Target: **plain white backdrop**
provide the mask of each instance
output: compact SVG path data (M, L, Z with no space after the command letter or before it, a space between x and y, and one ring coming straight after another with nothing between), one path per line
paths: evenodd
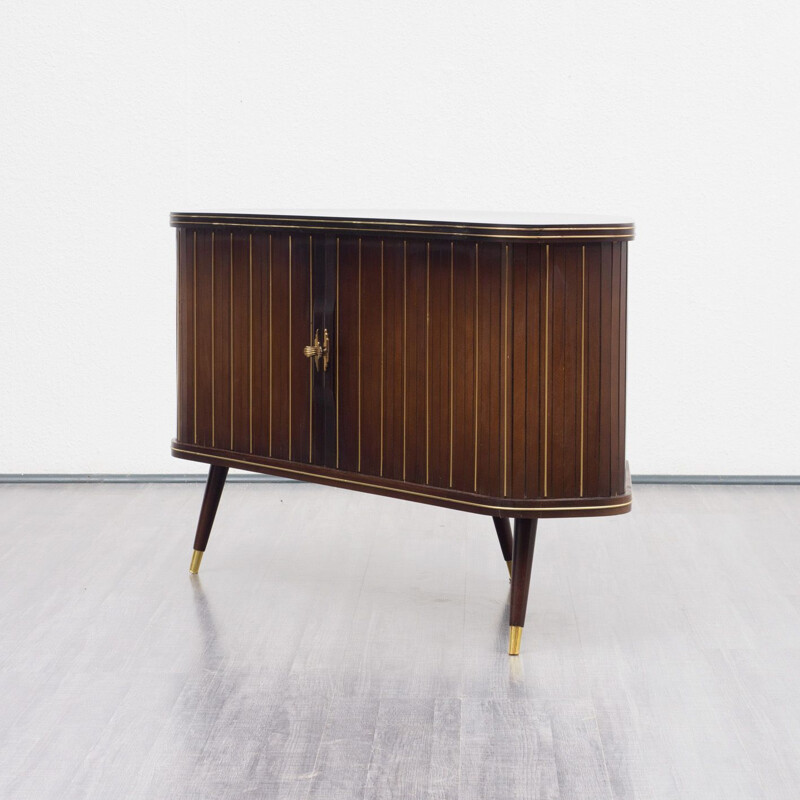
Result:
M0 270L0 473L155 473L194 470L168 456L175 415L174 340L175 244L167 213L188 208L444 208L629 214L637 224L637 240L630 245L628 455L634 474L800 474L800 247L800 6L790 2L548 2L440 3L108 2L42 3L5 0L0 8Z

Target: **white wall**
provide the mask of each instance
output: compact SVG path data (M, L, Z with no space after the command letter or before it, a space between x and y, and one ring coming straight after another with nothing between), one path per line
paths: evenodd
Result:
M174 417L174 238L167 212L187 208L323 207L446 208L626 213L638 223L630 253L629 456L634 473L800 474L800 353L798 232L800 227L800 11L796 2L608 2L424 3L116 2L42 3L5 0L0 8L0 473L200 471L168 456Z

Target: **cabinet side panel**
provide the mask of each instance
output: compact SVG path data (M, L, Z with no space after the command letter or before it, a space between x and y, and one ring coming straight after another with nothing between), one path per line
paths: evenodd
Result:
M213 349L215 320L214 315L213 290L215 266L214 256L215 235L213 231L197 230L193 240L195 247L195 257L193 264L195 274L196 322L194 329L196 336L196 351L193 355L195 366L196 395L194 399L196 444L212 447L214 423L214 378Z
M479 244L478 259L478 380L477 400L478 408L478 429L477 492L494 496L502 496L503 492L502 389L502 246L497 243Z
M177 231L178 244L177 307L177 401L178 411L177 438L184 442L194 442L195 417L194 404L194 330L195 308L194 253L194 233L180 227Z
M252 453L253 431L252 399L253 395L253 375L251 367L253 318L251 298L252 283L251 278L251 236L248 232L236 231L231 234L231 248L232 256L231 285L232 307L231 383L233 391L231 411L232 449L244 453Z
M383 378L385 370L384 348L385 334L385 320L383 312L384 290L384 247L381 239L366 237L361 240L360 268L359 325L360 334L359 421L360 436L359 471L368 474L381 476L383 464L383 405L384 397Z
M252 289L251 299L252 309L252 444L254 454L269 456L269 395L270 387L269 378L270 370L269 311L270 307L269 288L270 284L269 275L270 235L260 231L256 231L251 234L252 253L248 253L248 261L253 262L250 274Z
M404 321L405 291L404 260L404 241L397 239L384 240L383 264L384 364L383 387L383 476L402 480L403 458L404 402L403 348L405 328Z
M428 246L428 320L429 338L427 352L428 391L427 484L446 488L450 485L452 432L451 427L451 408L453 400L451 388L451 328L452 318L453 248L451 243L446 241L431 241Z
M475 485L475 448L477 425L475 402L475 367L478 350L476 343L476 270L477 244L456 241L453 247L453 347L453 449L452 484L454 488L473 493Z
M312 329L311 294L311 237L304 235L290 236L290 336L287 348L290 388L289 459L309 464L312 454L312 432L310 425L312 416L311 401L314 363L302 353L305 346L312 344L315 333ZM322 342L323 331L319 330L319 335Z

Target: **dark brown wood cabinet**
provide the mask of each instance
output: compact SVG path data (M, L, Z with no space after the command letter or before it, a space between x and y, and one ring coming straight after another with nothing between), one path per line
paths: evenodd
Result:
M173 455L212 464L191 567L197 572L229 466L491 515L512 574L511 652L518 652L538 517L620 514L630 510L631 494L625 459L627 241L633 237L633 225L616 220L529 217L491 221L264 214L172 214L178 236L178 423ZM518 520L513 538L506 517Z

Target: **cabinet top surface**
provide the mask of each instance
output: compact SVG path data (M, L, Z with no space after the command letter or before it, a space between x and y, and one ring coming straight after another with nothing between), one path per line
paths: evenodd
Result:
M623 216L563 214L549 214L526 212L430 210L334 210L302 209L276 210L241 210L172 212L170 219L172 225L196 225L279 228L369 233L410 233L440 235L509 238L540 238L563 239L596 238L633 239L633 221Z

